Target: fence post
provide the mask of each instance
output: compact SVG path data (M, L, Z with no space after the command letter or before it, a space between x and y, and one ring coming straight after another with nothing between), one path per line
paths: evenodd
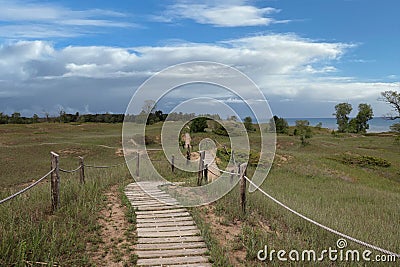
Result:
M201 178L202 166L201 166L202 164L201 151L198 153L200 154L199 163L198 175L197 184L199 187L201 184Z
M200 186L203 178L203 174L204 164L205 151L200 151L200 156L199 165L198 176L197 185Z
M59 197L60 185L59 166L59 155L53 152L51 152L51 169L54 169L51 174L51 190L52 206L52 210L53 212L58 209L59 205Z
M245 179L246 173L247 165L248 164L244 163L240 165L239 164L240 182L240 201L242 214L245 214L246 212L246 177Z
M139 167L140 163L139 165L140 161L140 157L139 152L138 150L136 156L137 156L136 167L136 176L139 177Z
M190 160L190 152L191 151L187 150L186 160L187 158L186 163L186 165L188 165Z
M175 161L174 155L172 155L171 162L171 169L173 174L174 172L175 167L174 164L174 159Z
M80 183L84 184L85 182L84 164L84 160L83 157L79 156L80 172Z
M204 171L204 178L206 185L208 182L208 164L205 164Z

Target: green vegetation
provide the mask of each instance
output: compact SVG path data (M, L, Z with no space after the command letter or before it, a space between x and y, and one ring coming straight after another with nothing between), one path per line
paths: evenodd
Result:
M314 132L313 142L304 148L296 140L297 136L279 135L275 160L269 175L261 188L297 211L323 224L367 242L395 252L400 250L398 238L400 214L396 212L400 207L400 147L393 147L394 137L386 134L362 135L336 133L333 137L329 131L322 129ZM256 259L256 253L266 245L271 249L299 250L312 249L319 251L329 247L335 247L336 241L339 237L307 222L272 202L260 192L249 193L247 197L247 214L241 214L239 202L239 189L237 185L229 194L212 204L210 208L195 208L196 220L213 236L228 236L218 238L219 245L211 245L212 259L222 258L226 255L236 255L240 260L236 264L246 266L264 266L264 264ZM258 131L250 133L251 149L256 152ZM229 159L221 148L218 152L221 165ZM348 249L357 249L361 251L365 248L349 241ZM218 135L220 144L229 144L229 140ZM333 262L323 261L321 266L331 266ZM255 168L250 165L248 173L250 178ZM275 261L272 266L281 266L281 262ZM349 263L334 263L340 266L345 266ZM235 233L233 237L229 237L229 233ZM213 134L207 136L213 139ZM214 215L214 221L209 222Z
M358 112L357 116L349 121L349 115L352 110L351 104L347 103L340 103L335 106L336 113L332 114L336 116L337 120L338 127L338 131L342 133L346 132L351 133L361 133L365 134L369 127L368 121L373 118L373 112L372 107L368 104L363 103L359 104L358 108Z
M387 117L392 120L400 118L400 93L395 91L385 91L381 93L381 99L379 100L383 101L388 104L392 107L395 114L389 114Z
M247 131L254 131L256 130L253 124L252 119L251 117L245 117L243 123Z
M275 131L276 133L283 134L288 134L289 130L289 127L287 121L283 118L279 118L278 116L274 115L273 118L269 124L268 128L267 130L271 131ZM274 127L273 125L275 125L275 129Z
M190 131L193 133L204 132L207 127L208 127L207 122L207 118L205 117L199 117L194 119L193 119L190 125Z
M307 120L297 120L296 122L296 126L294 130L294 135L296 136L300 136L300 138L302 145L307 145L308 143L307 139L310 139L312 136L312 131L310 126L309 125L309 121Z
M102 241L98 238L100 227L97 221L99 211L104 205L105 198L104 193L113 185L123 186L129 182L130 175L125 165L110 169L85 169L86 177L86 184L80 185L78 173L71 174L61 173L60 208L55 213L51 212L50 192L49 179L12 200L0 205L0 266L23 266L32 265L36 266L36 262L45 262L51 265L56 263L66 266L87 266L91 264L91 259L86 250L87 244L95 245ZM116 149L119 145L121 124L86 124L82 125L62 124L50 124L45 123L32 125L1 125L0 130L2 138L0 145L0 200L30 183L33 179L37 179L49 171L50 151L54 151L60 154L60 167L66 169L74 169L78 164L77 156L84 156L86 164L100 164L105 165L119 163L124 159L116 154Z
M391 163L387 160L377 157L361 155L354 155L350 153L344 153L339 159L339 161L345 164L352 165L357 165L363 167L390 167Z
M326 129L313 129L313 139L309 145L303 146L298 142L298 136L278 135L275 160L269 175L261 187L270 194L297 211L323 224L365 241L395 252L400 251L398 239L400 215L397 211L400 207L400 146L393 146L394 136L386 134L361 135L341 133L332 135ZM104 205L104 193L114 184L121 188L132 179L126 167L122 166L114 169L86 169L86 185L80 185L78 174L61 174L61 207L56 213L51 214L49 182L45 182L13 200L0 206L0 265L26 266L28 262L58 263L68 266L88 266L92 262L86 250L87 244L99 244L98 234L100 227L97 221L98 212ZM266 245L272 249L298 250L309 249L320 251L329 247L335 247L337 236L307 222L272 202L258 191L247 194L247 213L242 215L239 205L239 189L237 185L231 192L211 205L192 209L192 213L209 247L211 260L215 266L264 266L256 258L256 253ZM26 125L0 125L0 167L0 200L49 171L50 150L59 153L61 168L72 169L78 165L77 156L84 156L86 164L110 165L122 162L120 138L121 124L75 124L42 123ZM172 182L184 182L189 186L196 186L196 173L189 173L176 169L173 174L162 150L153 150L149 152L157 171ZM229 137L211 132L191 133L193 146L198 145L201 140L208 137L227 147L226 151L220 145L217 152L219 168L226 166L230 152ZM266 125L261 125L249 133L251 149L248 177L251 177L255 169L260 147L260 128L265 129ZM152 141L151 148L160 148L161 123L155 123L147 127L146 133ZM136 220L132 208L127 208L127 217L132 223ZM349 241L348 249L365 249ZM129 264L133 265L137 259L133 253ZM332 262L321 262L325 266L331 266ZM272 266L280 266L281 262L275 261Z
M335 106L335 110L336 112L332 115L335 115L337 120L338 127L338 131L342 133L345 132L347 132L349 125L349 115L352 110L352 108L351 104L347 103L340 103Z

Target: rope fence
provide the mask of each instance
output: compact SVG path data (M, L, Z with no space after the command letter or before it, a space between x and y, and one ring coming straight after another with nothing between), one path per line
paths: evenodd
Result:
M270 195L261 188L254 183L250 178L248 178L246 173L247 165L246 163L238 165L238 171L236 172L231 171L231 172L219 169L217 169L221 172L233 175L239 175L240 179L240 201L242 212L245 213L246 197L246 182L248 182L264 195L277 204L287 210L305 220L323 229L339 236L347 239L365 247L381 252L388 255L392 255L400 259L400 254L396 253L390 251L374 245L363 241L348 235L333 229L318 222L296 211L289 207Z
M8 201L25 192L34 187L38 184L53 172L56 169L52 169L46 174L42 177L27 187L21 190L6 198L2 200L0 200L0 204L4 203Z
M139 177L139 152L132 158L124 162L112 165L107 166L103 166L84 164L83 157L79 157L79 165L77 168L70 170L64 169L59 167L59 155L51 151L51 170L39 179L23 189L1 200L0 199L0 204L4 203L24 193L37 185L50 175L51 177L51 188L52 210L55 211L59 207L59 203L60 179L59 172L67 173L71 174L80 171L80 182L85 184L85 167L92 168L111 168L118 167L124 165L133 160L137 159L137 168L136 173Z
M352 241L358 244L375 250L386 254L396 256L394 257L400 258L400 254L395 253L379 247L366 242L360 240L345 234L333 229L315 221L300 213L292 209L273 197L267 193L250 180L246 175L242 176L258 190L267 197L277 204L289 211L305 220L330 232L335 234Z
M205 155L205 151L200 151L199 167L197 184L200 186L204 178L206 184L208 181L208 172L216 176L220 176L210 169L218 170L221 173L225 173L231 175L231 184L233 181L233 176L239 176L240 188L240 204L242 213L246 213L246 183L248 182L264 195L271 200L280 206L303 219L325 230L354 242L358 244L386 254L400 258L400 254L395 253L355 238L340 232L322 224L294 210L273 197L266 192L254 183L251 179L247 177L247 163L234 165L234 170L228 171L217 168L204 163ZM138 151L137 151L135 156L124 162L118 164L106 166L84 164L83 158L79 157L79 165L76 169L68 170L59 168L59 155L51 151L51 170L42 177L30 185L23 189L0 201L0 204L4 203L22 194L37 185L51 174L51 184L52 206L53 211L57 209L59 205L59 199L60 179L59 172L70 173L74 173L80 170L80 179L81 183L85 183L85 176L84 171L85 167L92 168L101 168L99 169L111 168L121 166L136 159L136 176L139 176L139 165L140 155ZM175 159L172 155L171 166L171 171L175 172ZM233 151L232 152L233 161L235 161Z
M68 173L72 173L76 172L81 169L82 166L79 166L79 167L73 170L67 170L60 168L58 169L62 172Z

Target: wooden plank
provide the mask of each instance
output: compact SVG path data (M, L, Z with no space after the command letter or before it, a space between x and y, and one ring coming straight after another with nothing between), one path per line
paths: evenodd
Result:
M173 222L189 221L193 221L192 217L188 216L184 216L182 217L178 217L170 218L166 217L162 218L157 218L153 217L149 218L137 218L137 223L153 223L158 222L156 223Z
M152 200L169 200L173 201L172 200L176 201L175 199L169 196L165 196L165 197L163 196L155 198L150 196L145 196L141 195L135 196L128 196L127 194L127 198L130 199L141 201Z
M200 235L200 231L197 229L195 230L177 231L159 232L143 232L137 234L139 235L137 236L146 238L159 237L174 237L193 236Z
M132 199L131 202L134 205L142 205L159 204L175 205L179 205L180 203L175 200L170 199L156 200L144 200Z
M189 216L191 215L187 212L178 212L176 213L172 213L160 214L156 214L142 215L144 214L137 215L137 218L169 218L182 217Z
M178 208L180 209L172 209L167 211L163 210L155 211L138 211L137 210L136 215L149 214L156 214L163 213L180 212L184 212L187 210L183 208Z
M157 227L147 228L149 227L143 228L137 228L137 231L140 236L140 233L153 232L161 232L174 231L178 232L180 231L193 230L197 230L197 226L196 225L193 225L189 226L173 226Z
M139 211L146 211L163 210L169 210L173 209L172 210L176 208L176 206L165 205L161 205L159 206L153 206L149 207L145 206L138 206L135 208Z
M212 266L209 262L208 257L204 256L207 252L207 247L194 221L186 209L181 207L179 202L157 187L163 183L155 182L140 182L140 186L136 182L126 186L125 193L127 197L136 210L136 223L138 240L136 246L136 253L139 258L136 266Z
M170 202L152 201L136 201L134 200L130 203L134 206L146 206L155 205L153 206L162 205L177 206L178 202Z
M201 242L190 242L172 243L152 244L136 244L136 250L159 250L178 249L198 248L205 248L206 246L204 242L200 241Z
M134 206L140 207L145 206L151 207L152 206L156 207L161 205L172 206L176 206L172 204L171 205L167 203L159 202L149 203L145 204L147 203L142 203L134 204L136 203L132 201L131 204Z
M164 258L144 259L138 259L137 264L137 266L159 266L175 264L180 264L201 263L209 263L209 261L207 257L201 256L193 256L191 257L176 257Z
M140 258L152 258L167 257L188 256L204 255L204 253L208 250L205 248L195 248L191 249L181 249L161 250L136 250L135 252L138 256Z
M188 221L172 221L160 222L156 221L156 222L137 223L137 228L144 228L159 227L178 226L182 226L195 225L194 221L190 220L186 220Z
M203 238L200 236L182 236L180 237L162 237L164 238L159 237L153 238L149 238L139 237L138 240L137 244L157 244L168 243L187 242L197 242L202 241L204 242Z

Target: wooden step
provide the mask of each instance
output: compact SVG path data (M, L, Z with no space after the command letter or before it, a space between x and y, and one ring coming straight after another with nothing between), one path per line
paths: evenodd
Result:
M201 242L189 242L173 243L149 244L136 244L136 249L139 250L158 250L177 249L181 249L186 248L184 249L193 248L204 248L206 247L204 242L200 241Z
M139 258L137 262L137 266L162 266L176 264L174 265L180 264L180 265L184 264L184 265L188 264L197 263L209 263L208 257L202 256L194 256L190 257L177 257L157 258L142 258L144 259ZM199 266L204 266L202 265L196 265Z
M160 250L137 250L136 253L137 254L139 258L152 258L167 257L186 256L190 256L203 255L207 252L207 248L190 248L186 249L180 249Z
M175 237L159 238L160 237L152 238L143 238L139 237L137 241L138 244L156 244L169 243L188 242L195 242L204 241L202 237L200 236L183 236L179 237Z

